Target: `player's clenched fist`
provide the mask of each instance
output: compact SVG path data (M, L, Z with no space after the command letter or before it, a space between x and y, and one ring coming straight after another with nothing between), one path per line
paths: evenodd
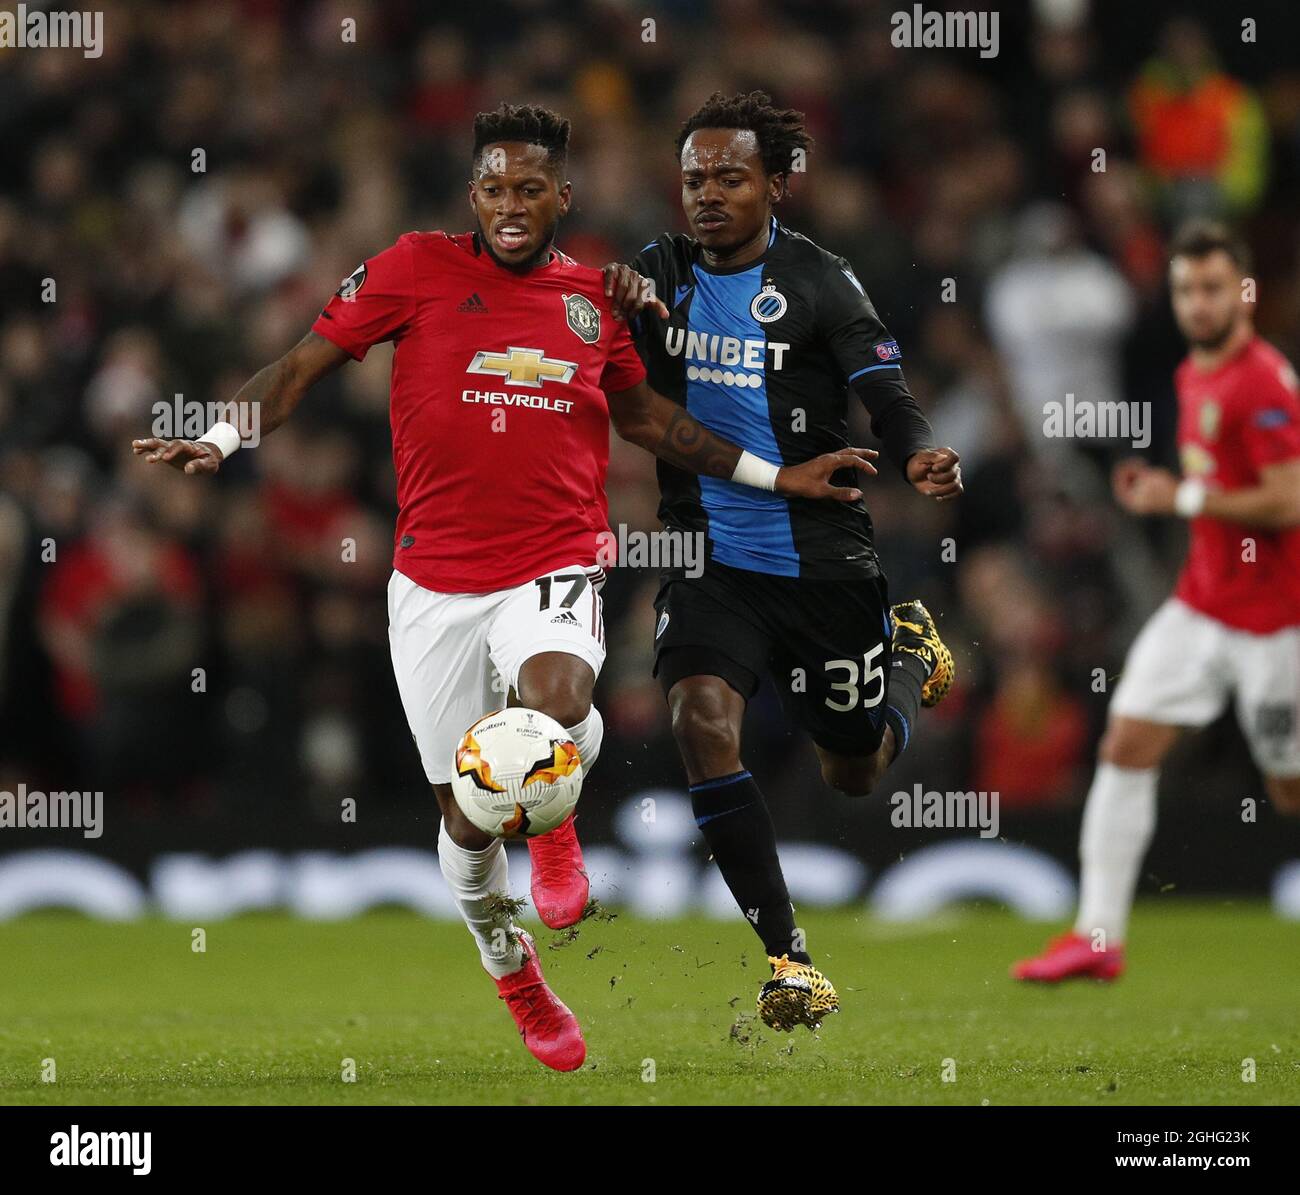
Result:
M1174 514L1174 501L1178 480L1170 470L1151 466L1141 458L1131 458L1116 465L1112 474L1113 493L1119 505L1129 513L1141 515Z
M133 453L138 456L143 455L147 463L162 462L190 474L216 474L224 457L216 446L205 441L195 441L183 439L163 439L152 437L132 441Z
M836 452L824 454L799 465L782 467L776 476L775 491L783 495L819 499L830 498L845 502L854 502L862 497L862 491L856 488L832 485L830 479L835 472L848 468L859 469L876 476L877 470L871 462L879 454L874 450L850 447Z
M906 469L907 479L921 494L943 500L963 493L963 487L958 453L949 446L937 449L918 451L908 459Z

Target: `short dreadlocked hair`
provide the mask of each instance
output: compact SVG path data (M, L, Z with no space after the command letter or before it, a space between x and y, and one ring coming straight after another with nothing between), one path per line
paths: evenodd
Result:
M495 111L478 113L474 120L474 139L472 161L476 164L485 145L503 142L520 142L539 145L547 151L548 162L558 178L563 176L567 160L567 151L571 126L569 121L550 109L533 105L513 105L503 102Z
M686 141L695 130L710 128L751 130L757 139L764 170L767 174L789 174L793 167L796 151L810 149L814 142L805 129L803 112L777 108L767 93L757 90L745 94L737 94L729 97L716 91L683 123L677 137L676 149L679 160Z

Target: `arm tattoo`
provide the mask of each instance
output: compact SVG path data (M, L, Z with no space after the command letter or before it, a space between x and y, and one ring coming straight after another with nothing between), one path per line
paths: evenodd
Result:
M728 478L733 474L741 451L734 445L710 431L696 420L684 408L676 407L670 418L662 439L653 450L656 456L684 470L709 476Z

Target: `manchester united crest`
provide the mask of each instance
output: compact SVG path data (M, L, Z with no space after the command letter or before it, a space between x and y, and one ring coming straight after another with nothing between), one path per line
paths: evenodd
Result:
M570 329L586 344L594 344L600 339L600 313L593 303L582 294L562 295L565 306L567 322Z
M1209 477L1215 473L1217 466L1215 456L1199 443L1189 442L1181 446L1179 453L1182 472L1189 478Z

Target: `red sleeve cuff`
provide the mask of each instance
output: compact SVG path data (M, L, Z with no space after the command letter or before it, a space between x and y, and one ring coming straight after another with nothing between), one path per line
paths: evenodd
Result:
M369 346L355 341L337 323L322 313L312 325L311 331L330 341L358 361L362 361L367 353Z
M633 388L647 379L647 373L643 364L612 374L608 370L602 378L601 389L610 393L617 393Z

